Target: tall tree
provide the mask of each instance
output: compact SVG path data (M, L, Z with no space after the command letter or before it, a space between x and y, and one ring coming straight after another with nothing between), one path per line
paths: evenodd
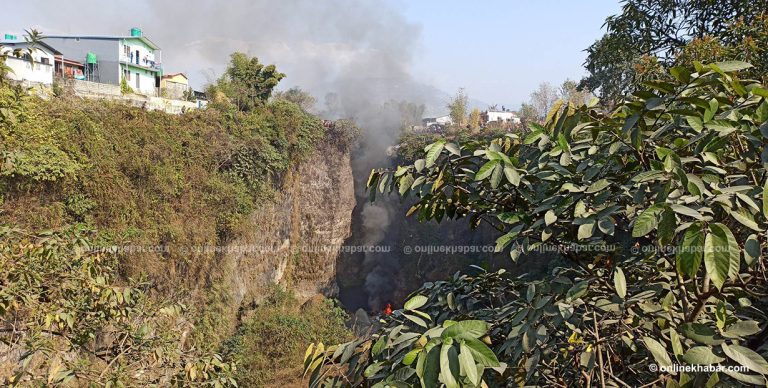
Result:
M588 55L585 66L590 74L582 80L582 86L597 93L603 100L615 101L642 80L648 57L656 59L665 67L674 65L682 49L694 39L702 39L708 36L713 37L727 45L734 44L744 38L734 31L733 24L740 21L749 26L768 9L768 0L733 0L723 1L701 0L662 0L650 2L645 0L624 0L621 14L608 17L604 25L607 33L587 49Z
M307 112L312 110L315 106L317 100L314 96L298 87L293 87L289 89L284 91L279 91L275 93L275 99L282 99L293 103L299 106L303 111Z
M261 64L257 57L250 57L246 54L239 52L231 54L230 62L224 74L218 81L215 90L224 93L241 111L248 111L268 100L277 84L284 78L285 74L278 72L275 66Z
M531 93L531 104L536 110L538 114L538 118L541 119L545 117L554 104L559 98L557 90L548 82L542 82L535 91Z
M400 114L403 128L407 128L416 125L420 125L424 116L424 112L426 108L424 104L418 104L411 102L403 101L398 102L398 110Z
M449 114L454 124L459 126L463 126L466 122L468 107L468 97L464 89L465 88L460 88L455 96L451 98L447 105L448 111L449 109Z
M470 129L474 131L478 130L480 127L482 123L481 122L481 113L479 109L476 108L472 109L472 110L469 115L468 124Z
M583 105L588 103L593 97L592 93L579 87L578 83L570 79L566 79L560 87L559 94L561 99L565 101L565 102L569 102L577 106Z
M524 125L531 122L535 122L539 120L539 115L537 110L532 104L528 103L523 103L518 113L522 124Z

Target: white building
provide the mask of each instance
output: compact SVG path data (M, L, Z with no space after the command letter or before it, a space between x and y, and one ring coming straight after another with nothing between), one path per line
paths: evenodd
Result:
M518 116L513 112L505 110L506 111L499 111L489 110L481 114L484 124L491 122L498 122L515 124L519 124L520 120Z
M451 125L453 122L450 116L451 115L444 115L442 116L426 118L423 119L422 122L425 127L430 125L433 124L437 124L445 126L447 125Z
M9 79L37 84L51 85L53 82L55 57L61 54L50 46L44 43L36 43L30 52L30 44L26 42L21 42L13 40L0 42L0 53L7 54L6 64L11 70L7 76ZM20 57L14 56L14 51L21 53Z

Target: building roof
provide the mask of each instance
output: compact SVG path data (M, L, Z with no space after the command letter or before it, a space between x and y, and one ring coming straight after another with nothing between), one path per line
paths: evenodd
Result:
M188 80L188 78L184 73L180 72L178 73L173 73L165 75L162 76L163 79L173 78L173 77L181 75L179 76L181 76Z
M100 35L48 35L45 37L54 38L74 38L83 39L106 40L113 40L134 39L138 39L143 41L146 45L155 50L159 50L161 48L144 36L122 36Z
M28 47L33 44L31 42L10 40L0 40L0 46L11 47ZM43 42L34 43L34 47L43 48L55 55L61 55L62 53L58 51L53 47Z

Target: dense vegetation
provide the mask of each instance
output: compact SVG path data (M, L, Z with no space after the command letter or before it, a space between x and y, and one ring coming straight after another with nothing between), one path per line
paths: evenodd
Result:
M664 69L676 66L693 66L693 61L710 62L729 60L749 61L754 67L746 72L753 78L765 78L768 68L768 0L740 0L722 1L700 0L665 0L649 2L641 0L624 0L621 14L610 16L605 23L606 34L587 49L588 57L584 65L589 74L581 81L581 86L593 91L606 103L617 103L642 81L659 78L668 74Z
M224 356L237 364L238 369L235 377L241 386L300 386L302 369L298 360L302 360L307 342L320 340L329 343L342 342L350 339L351 335L345 326L346 314L332 300L319 298L311 300L302 306L289 291L275 287L274 291L246 318L235 334L223 344L227 352Z
M315 308L298 326L284 328L287 337L301 338L303 343L275 349L246 345L247 357L235 357L237 351L221 345L235 331L237 310L218 251L195 248L223 246L238 236L248 215L273 198L289 171L313 152L319 142L330 141L347 148L351 140L347 133L327 132L321 121L285 99L267 100L276 81L259 76L266 69L253 58L234 55L230 76L221 80L212 107L175 116L108 102L64 97L45 100L29 95L27 90L0 81L0 333L0 384L104 384L140 386L149 385L229 385L262 367L265 351L300 360L306 340L343 340L345 331L339 310ZM300 313L265 308L255 315L267 322ZM272 375L260 372L258 379L245 382L261 381ZM241 330L260 330L247 322ZM239 369L231 360L246 361Z
M335 346L313 345L306 354L305 369L312 385L325 381L333 385L396 386L471 386L502 384L636 386L650 383L677 386L766 384L766 268L762 248L766 244L768 189L765 150L768 145L768 90L756 80L742 79L737 74L752 67L740 61L674 68L665 80L651 81L609 113L593 106L555 105L543 126L533 124L529 135L510 134L489 142L475 141L458 144L441 140L425 147L422 158L393 170L375 170L367 183L371 190L416 196L417 200L409 212L423 221L466 218L473 224L490 223L499 231L497 250L508 249L514 261L522 254L547 248L570 261L570 266L555 269L542 281L509 278L501 272L426 284L373 335ZM665 373L649 366L669 367L673 364L743 366L748 372Z

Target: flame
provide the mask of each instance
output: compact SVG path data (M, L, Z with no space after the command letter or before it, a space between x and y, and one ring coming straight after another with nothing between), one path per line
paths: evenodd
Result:
M388 315L392 314L392 307L391 303L387 303L385 309L384 307L383 313L384 315Z

